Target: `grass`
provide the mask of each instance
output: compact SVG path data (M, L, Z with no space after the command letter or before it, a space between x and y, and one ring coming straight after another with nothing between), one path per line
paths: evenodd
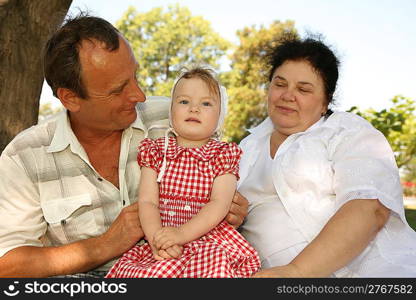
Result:
M408 222L411 227L416 231L416 210L410 209L406 209L405 211L405 215Z

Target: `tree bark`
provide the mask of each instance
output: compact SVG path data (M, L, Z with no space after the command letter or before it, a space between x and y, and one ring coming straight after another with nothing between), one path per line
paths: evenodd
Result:
M43 48L50 34L55 31L62 22L73 0L0 0L0 128L0 153L15 135L21 131L37 123L39 107L39 100L44 79L42 57Z

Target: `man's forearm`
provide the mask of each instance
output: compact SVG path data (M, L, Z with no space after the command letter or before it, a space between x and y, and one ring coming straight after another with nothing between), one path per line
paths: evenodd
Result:
M13 249L0 258L0 277L48 277L52 276L85 272L95 268L105 263L113 258L105 242L100 237L88 239L57 247L42 247L24 246Z

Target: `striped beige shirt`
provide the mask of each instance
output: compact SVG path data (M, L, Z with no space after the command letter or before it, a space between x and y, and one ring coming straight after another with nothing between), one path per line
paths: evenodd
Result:
M137 104L138 117L134 123L123 131L119 161L119 189L99 175L90 163L83 148L76 138L70 126L69 120L65 111L37 125L23 131L6 147L0 158L0 256L17 247L24 246L57 246L97 236L106 231L124 207L136 201L140 172L137 162L137 144L144 138L147 128L155 124L168 125L169 99L164 97L149 97L147 102ZM112 261L98 268L102 270L108 269ZM152 132L151 137L159 137L161 132Z

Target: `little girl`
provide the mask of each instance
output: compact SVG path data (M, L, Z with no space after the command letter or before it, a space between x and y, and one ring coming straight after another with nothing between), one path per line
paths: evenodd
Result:
M229 210L236 187L241 149L234 143L220 142L212 137L219 137L226 109L226 94L209 69L195 68L181 74L173 87L170 117L172 128L168 130L165 137L156 140L144 139L139 146L138 162L141 167L141 175L139 193L139 216L147 243L135 246L123 255L110 270L106 277L145 277L172 278L191 277L195 278L234 277L249 277L259 269L260 263L257 253L237 231L223 220ZM177 137L167 137L171 130Z

